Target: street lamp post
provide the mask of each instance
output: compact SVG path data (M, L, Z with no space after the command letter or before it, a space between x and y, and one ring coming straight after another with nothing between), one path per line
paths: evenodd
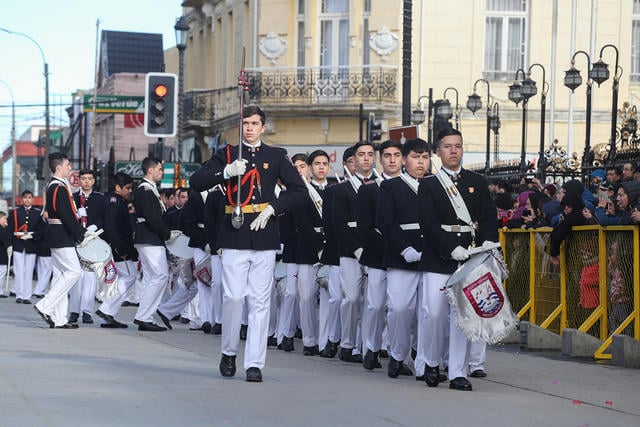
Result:
M419 97L417 104L417 109L412 111L411 116L411 120L414 124L419 125L425 122L426 118L428 121L428 130L427 141L431 147L432 143L432 134L433 124L432 120L433 102L433 90L431 87L429 90L429 95L424 95ZM425 117L424 105L422 101L425 97L429 99L428 110L428 115L429 116Z
M619 84L619 80L622 74L622 68L618 65L619 53L617 47L612 44L606 44L601 48L598 61L593 64L588 76L599 85L603 82L609 79L610 73L608 69L608 65L602 61L602 57L604 50L608 47L615 49L615 65L612 89L611 129L610 134L608 161L610 163L614 161L616 156L616 143L617 109Z
M12 114L11 138L12 154L12 178L11 182L12 190L12 203L14 210L16 206L17 188L18 179L17 178L17 161L16 157L17 153L16 145L16 141L15 114L15 102L13 92L11 88L7 83L2 80L0 81L8 90L11 96Z
M490 91L490 84L487 80L480 78L475 81L473 85L473 94L468 97L467 107L473 114L482 108L482 104L481 97L476 92L478 82L484 82L487 87L487 100L486 123L486 147L485 170L485 174L488 175L490 167L490 118L491 114Z
M533 63L528 70L528 75L530 76L533 68L537 66L542 69L542 78L541 105L540 130L539 155L538 162L538 169L541 174L541 181L544 182L546 174L546 167L544 155L545 147L544 141L545 125L546 96L549 90L549 86L545 79L546 73L544 66L538 63ZM533 82L533 86L535 87L535 82Z
M447 87L449 88L446 88L443 94L444 100L448 102L446 95L448 90L453 90L455 93L456 98L455 99L455 106L453 110L454 114L455 127L458 131L459 130L460 120L460 113L461 111L459 103L459 94L456 88L452 87Z
M499 113L499 105L496 101L493 105L492 110L493 114L490 117L489 121L490 125L489 126L494 133L494 164L498 161L499 143L499 131L501 124Z
M582 168L587 167L589 159L591 134L592 95L592 79L589 77L586 84L586 117L585 144L584 153L582 159ZM565 72L564 85L570 89L571 89L572 93L582 84L582 77L579 70L575 69L575 57L581 53L587 58L587 69L591 69L591 60L589 55L586 51L579 50L572 55L571 62L571 68Z
M177 161L182 162L182 144L184 120L184 110L183 106L184 94L184 52L187 46L187 40L189 28L189 24L184 16L180 16L176 21L174 27L176 38L176 47L179 53L178 95L178 118L177 141Z
M534 96L537 92L536 83L525 73L523 69L518 69L516 72L513 84L509 86L508 98L517 105L522 101L522 132L521 147L520 172L523 173L526 171L526 133L527 111L527 104L530 97ZM522 74L522 82L517 81L520 73Z
M44 177L48 180L50 176L50 171L48 167L48 161L47 161L51 143L50 138L50 123L49 100L49 78L48 65L43 50L37 41L27 34L12 31L4 28L0 28L0 31L10 34L18 35L26 38L35 44L39 51L44 65L45 89L45 135L44 158L45 159L43 169Z

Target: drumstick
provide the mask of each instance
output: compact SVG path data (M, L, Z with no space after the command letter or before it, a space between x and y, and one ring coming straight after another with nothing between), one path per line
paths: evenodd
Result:
M94 239L95 238L102 234L104 230L102 229L97 229L93 234L86 237L85 239L87 242Z
M481 246L474 248L468 250L468 253L470 256L473 255L491 250L496 249L501 247L501 243L492 243L491 245L483 246Z

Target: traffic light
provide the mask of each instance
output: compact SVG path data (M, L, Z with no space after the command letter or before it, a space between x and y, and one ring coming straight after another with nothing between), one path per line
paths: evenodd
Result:
M375 113L369 113L369 117L367 129L367 140L370 142L377 141L382 139L382 123L375 121Z
M169 73L147 73L145 81L145 100L144 133L146 136L157 137L172 137L176 135L177 129L178 104L177 83L177 75Z

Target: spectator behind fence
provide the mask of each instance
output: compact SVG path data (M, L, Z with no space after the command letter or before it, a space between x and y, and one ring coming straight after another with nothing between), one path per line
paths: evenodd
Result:
M627 285L625 281L625 276L622 272L623 268L629 269L633 266L630 263L625 266L620 261L619 253L624 254L624 250L619 247L624 240L619 241L613 241L611 244L607 261L608 286L609 308L608 325L610 334L617 329L620 324L630 315L633 308L631 289ZM630 334L631 330L630 327L624 332Z
M512 198L510 194L506 193L497 193L495 196L494 201L497 210L498 228L505 227L507 223L511 218L513 214L513 209L514 203Z
M517 205L515 210L511 218L506 225L509 228L521 228L528 219L524 217L526 213L527 218L531 215L532 209L529 199L530 195L535 191L532 190L523 190L517 197Z
M554 227L550 237L550 249L551 261L554 265L558 265L560 261L559 257L561 244L570 234L573 226L585 225L586 221L582 212L585 206L581 197L577 194L573 192L566 192L563 197L561 204L562 209L562 213L558 223Z
M622 212L618 207L616 201L616 197L614 192L615 186L605 182L600 185L600 191L596 208L596 218L598 223L603 226L615 225L619 225L621 220Z
M626 181L622 182L621 186L618 190L617 199L618 208L622 211L620 219L620 225L629 225L638 224L640 221L640 181Z

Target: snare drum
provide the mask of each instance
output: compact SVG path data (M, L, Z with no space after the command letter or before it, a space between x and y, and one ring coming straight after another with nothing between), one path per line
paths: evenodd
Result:
M173 241L165 241L167 251L172 255L179 258L184 259L193 259L193 248L189 247L189 243L190 239L186 235L182 234L176 237Z
M83 246L81 247L75 247L82 267L85 271L94 271L91 266L94 264L105 264L110 260L112 252L109 244L100 238L96 237Z

